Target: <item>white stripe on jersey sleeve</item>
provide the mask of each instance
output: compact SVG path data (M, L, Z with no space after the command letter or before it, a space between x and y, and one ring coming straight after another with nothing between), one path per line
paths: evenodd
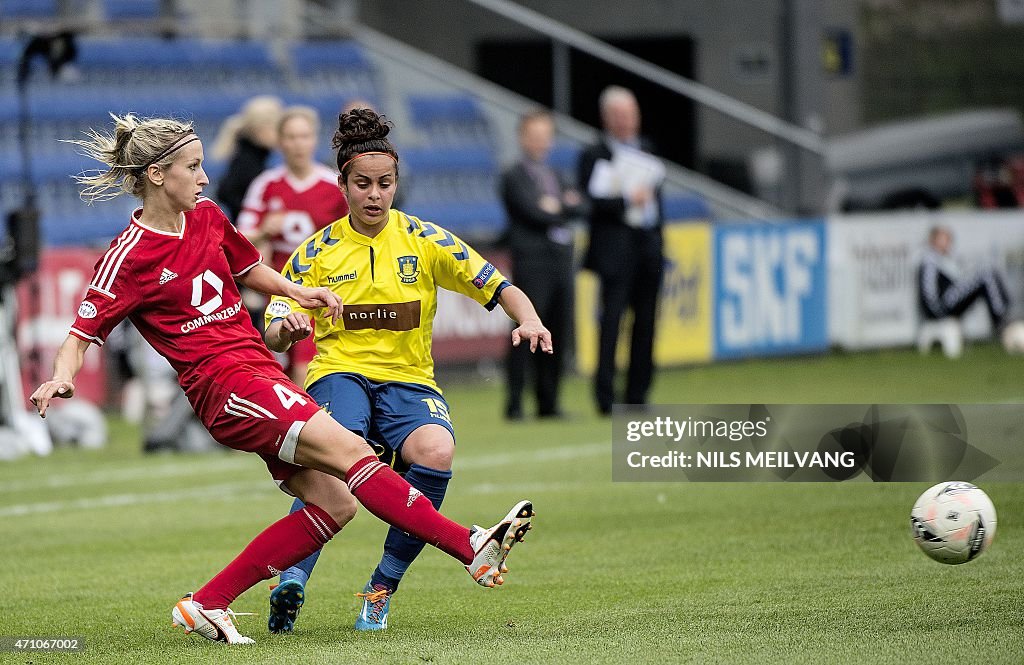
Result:
M262 255L259 260L248 266L239 272L232 275L235 277L239 277L245 274L254 268L262 263Z
M136 245L143 235L142 229L132 224L122 235L118 240L118 244L107 252L103 259L100 267L91 283L90 287L112 298L116 298L111 289L124 259Z
M89 335L73 327L70 329L70 333L84 341L92 342L100 346L104 345L104 340L99 338L95 336Z

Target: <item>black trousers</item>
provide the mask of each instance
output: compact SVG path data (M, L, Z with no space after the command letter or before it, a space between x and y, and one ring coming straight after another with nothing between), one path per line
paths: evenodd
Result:
M1005 322L1009 307L1009 300L1006 288L998 272L991 269L986 269L969 278L955 282L941 294L941 300L949 315L960 317L980 298L984 301L989 312L993 325L998 328Z
M599 410L607 414L615 400L615 352L622 318L627 309L631 309L634 317L630 340L629 366L623 402L629 404L645 404L654 373L653 350L658 297L663 273L663 263L660 254L656 257L636 262L631 271L600 275L601 303L598 363L595 381L595 396Z
M538 350L532 355L525 340L518 348L512 347L507 357L507 392L506 415L514 417L522 414L522 403L529 365L534 367L537 410L539 416L556 415L559 410L558 397L559 387L565 364L564 359L571 348L574 308L574 276L571 249L560 247L553 251L529 254L513 253L513 276L515 284L531 299L542 321L551 333L555 351L549 355Z

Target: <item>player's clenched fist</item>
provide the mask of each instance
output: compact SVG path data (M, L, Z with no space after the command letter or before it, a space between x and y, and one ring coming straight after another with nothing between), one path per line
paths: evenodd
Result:
M293 312L282 320L282 335L287 337L288 341L294 343L306 338L313 332L313 327L307 314L299 312L295 313Z

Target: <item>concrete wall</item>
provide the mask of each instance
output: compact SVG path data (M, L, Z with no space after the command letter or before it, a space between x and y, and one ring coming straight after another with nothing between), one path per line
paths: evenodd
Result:
M773 114L781 114L780 91L780 33L783 0L723 0L713 3L690 0L645 0L628 4L616 0L522 0L518 3L597 37L635 38L647 35L688 35L696 41L696 77L700 82ZM360 0L359 18L364 24L414 45L463 68L475 70L474 47L481 39L533 38L537 35L464 0L420 0L414 3L403 3L399 12L390 0ZM826 80L819 61L802 63L802 78L817 76L822 90L817 125L826 133L839 133L859 126L860 118L855 47L853 76L847 78ZM750 130L714 112L700 112L698 134L699 152L706 156L744 158L752 148L772 143L762 132ZM823 28L845 28L856 33L857 3L849 0L795 0L795 4L811 2L817 25L800 25L804 41L818 42ZM763 61L763 67L749 65Z

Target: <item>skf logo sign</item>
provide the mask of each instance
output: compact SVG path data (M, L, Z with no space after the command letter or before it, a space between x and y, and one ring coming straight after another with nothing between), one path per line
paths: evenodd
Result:
M204 315L209 315L222 305L223 301L222 297L223 285L223 280L208 269L202 274L197 276L193 279L191 305L195 307ZM212 287L213 295L204 301L204 296L211 291L206 288L206 284Z
M824 224L818 222L801 222L782 225L739 225L716 230L717 277L716 358L733 357L750 353L786 353L824 350L828 344L826 299L825 242Z
M418 263L418 256L403 256L397 258L398 266L398 275L403 283L411 284L416 282L419 274Z

